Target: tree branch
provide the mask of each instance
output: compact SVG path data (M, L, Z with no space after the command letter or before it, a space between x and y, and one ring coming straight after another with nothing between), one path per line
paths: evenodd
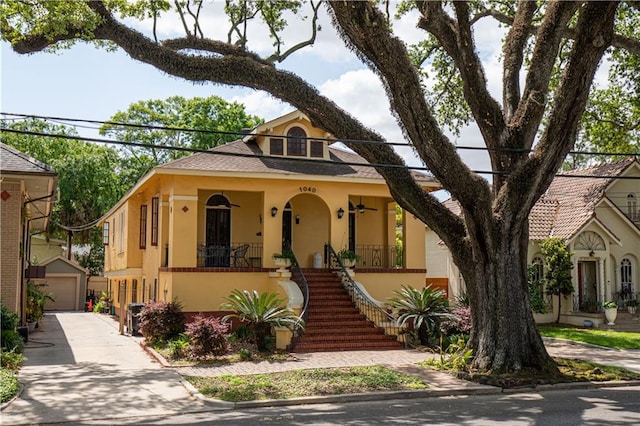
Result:
M618 34L614 34L611 39L610 45L614 47L623 49L635 55L640 55L640 40L634 39ZM513 18L498 11L491 9L488 11L490 16L502 23L509 25L513 25ZM577 38L576 31L572 28L566 28L564 29L563 37L574 40ZM531 35L535 35L538 30L538 26L529 24L528 31ZM631 6L640 10L635 4L640 4L640 2L626 2Z
M497 201L503 207L507 205L517 209L516 219L525 223L529 212L535 202L539 198L550 183L565 157L574 144L581 115L585 108L594 76L600 61L613 36L615 15L618 2L592 2L584 5L581 9L576 28L576 37L563 78L556 92L555 100L546 129L528 160L510 176Z
M319 8L323 1L321 0L316 4L311 0L312 11L313 9L312 26L312 33L309 39L296 44L282 54L279 53L279 46L278 51L266 59L269 62L281 62L285 60L288 56L297 51L303 48L314 44L317 36L317 28L318 12Z
M520 72L524 59L524 54L525 48L529 34L527 30L533 16L537 8L537 3L525 0L519 0L518 7L512 25L507 35L504 50L503 73L503 99L505 120L509 122L518 106L520 99Z
M453 2L454 8L456 12L457 22L450 18L444 11L440 2L430 1L418 2L418 7L422 14L417 26L434 35L455 63L460 73L463 84L463 93L480 131L488 147L493 148L499 147L506 128L500 105L492 98L487 89L487 84L482 65L475 51L475 43L472 36L468 5L466 2Z

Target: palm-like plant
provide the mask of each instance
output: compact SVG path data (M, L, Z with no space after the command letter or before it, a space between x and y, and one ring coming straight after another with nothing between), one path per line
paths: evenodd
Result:
M282 304L287 300L277 298L278 293L262 293L260 294L256 291L250 292L246 290L241 291L236 289L232 291L229 297L223 298L226 302L222 304L221 309L234 311L234 313L225 316L224 321L233 318L237 318L247 323L254 336L254 340L258 350L263 351L267 350L267 338L271 333L271 329L275 326L279 327L296 326L303 327L303 320L296 315L292 310Z
M405 325L408 321L412 321L414 329L417 331L421 345L428 345L430 336L435 336L439 328L440 322L444 319L453 318L449 311L448 303L445 291L438 289L434 289L429 285L422 289L416 289L410 286L402 286L402 290L398 291L394 291L395 297L389 298L388 300L392 307L398 309L399 315L398 320L401 326Z

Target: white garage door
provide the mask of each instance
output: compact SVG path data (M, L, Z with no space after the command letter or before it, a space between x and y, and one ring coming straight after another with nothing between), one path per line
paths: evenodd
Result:
M54 302L48 301L45 307L46 310L76 310L77 290L77 281L76 277L47 277L45 281L48 285L45 289L45 291L53 293Z

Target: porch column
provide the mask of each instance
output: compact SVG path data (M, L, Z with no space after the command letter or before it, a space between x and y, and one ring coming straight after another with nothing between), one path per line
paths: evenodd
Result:
M197 225L198 221L197 202L197 195L186 195L172 194L169 198L169 259L168 266L173 267L196 267L197 259Z
M603 298L602 302L608 300L612 300L614 292L610 289L611 294L608 299L605 288L605 261L604 256L598 259L598 266L600 289L600 293Z
M411 214L405 211L404 214L403 235L404 249L404 264L405 268L425 269L426 265L426 249L425 245L426 227L424 223L417 219Z
M265 194L262 214L263 220L262 240L263 242L262 266L268 268L275 268L272 258L274 253L280 253L282 250L282 215L285 203L284 201L270 198L266 192ZM277 212L275 216L272 216L272 208L277 207Z

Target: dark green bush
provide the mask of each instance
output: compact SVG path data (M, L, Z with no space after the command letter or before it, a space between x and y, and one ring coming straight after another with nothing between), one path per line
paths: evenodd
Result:
M24 346L24 342L20 334L13 330L1 330L1 346L3 350L10 351L14 351L18 353L22 353Z
M0 302L0 310L1 316L0 320L1 330L15 330L18 324L19 320L18 316L5 307Z
M139 315L140 321L140 331L149 344L165 343L179 336L185 329L185 319L181 304L176 301L171 302L151 302L145 305Z
M193 321L187 324L185 334L189 337L190 341L189 351L192 358L201 358L210 355L219 355L224 354L227 350L227 341L229 325L219 318L213 317L206 317L202 315L197 315Z

